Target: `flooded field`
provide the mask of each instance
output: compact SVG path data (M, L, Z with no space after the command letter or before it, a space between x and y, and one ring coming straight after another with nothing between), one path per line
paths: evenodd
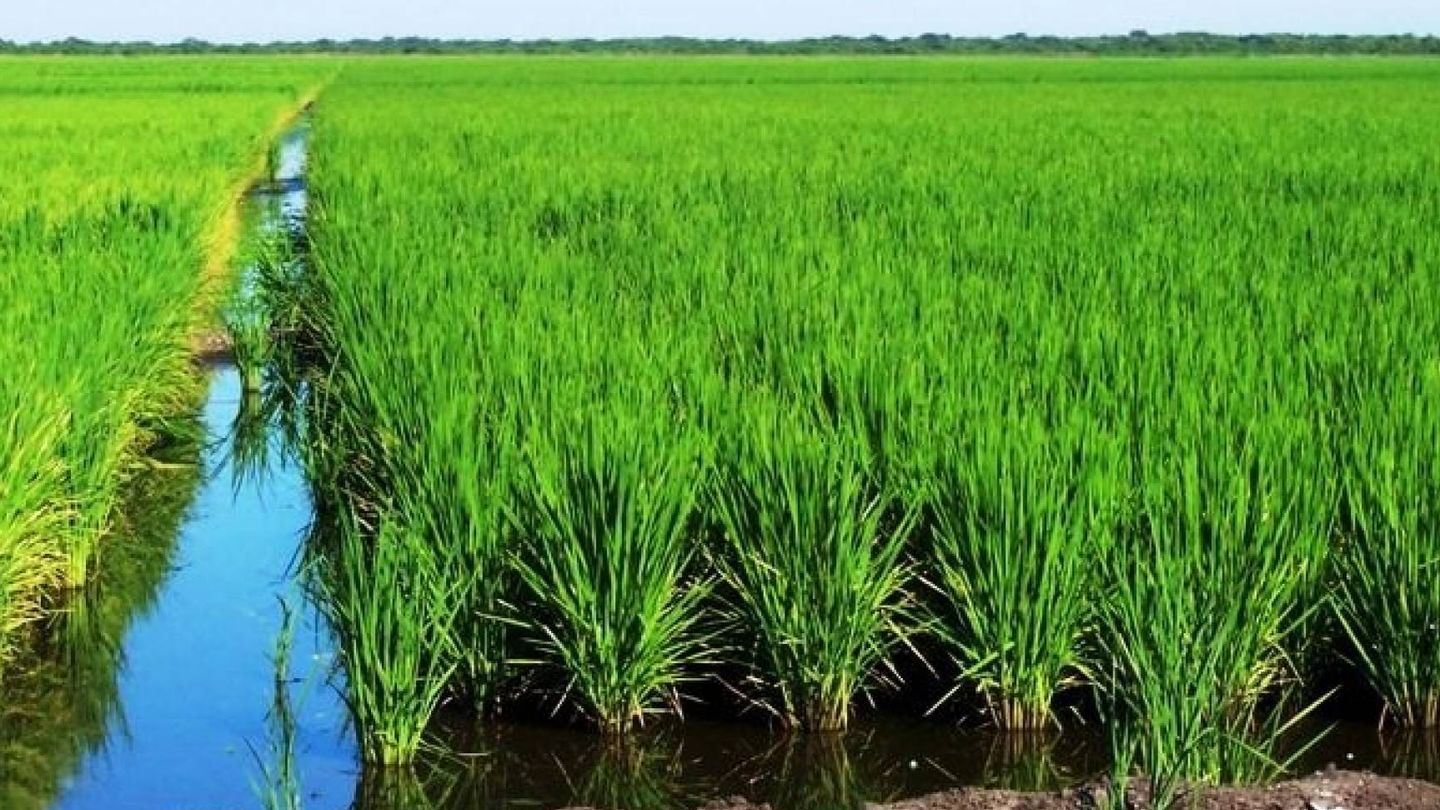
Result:
M1089 162L1035 168L1033 143L1060 144L1066 161L1084 153L1040 113L1059 103L1084 120L1086 93L1125 113L1149 109L1153 67L985 65L979 82L940 62L895 67L894 96L874 97L870 63L680 64L677 78L736 74L695 89L653 64L542 62L537 73L461 62L364 67L280 138L249 200L238 300L283 295L226 313L231 335L205 356L203 408L132 476L94 581L66 596L6 669L0 716L0 810L448 810L592 807L614 810L685 810L736 796L780 810L854 809L964 787L1055 792L1112 777L1117 760L1210 784L1259 783L1336 768L1440 782L1440 733L1376 728L1381 718L1425 726L1425 695L1384 692L1362 648L1430 654L1396 590L1426 587L1429 511L1387 525L1373 516L1426 507L1433 467L1411 438L1433 434L1434 359L1389 326L1406 318L1439 335L1416 256L1437 243L1409 215L1421 126L1349 102L1343 82L1367 80L1399 99L1428 69L1297 65L1289 119L1233 92L1249 65L1166 102L1234 121L1228 135L1174 124L1163 143L1127 113L1097 121ZM1365 192L1373 217L1333 210L1320 173L1292 175L1276 143L1317 137L1314 97L1336 107L1346 126L1389 133ZM1394 268L1396 319L1362 308L1379 263ZM996 176L978 179L950 154L977 146ZM1194 160L1187 183L1151 174L1182 152ZM1337 263L1363 269L1329 286L1310 282ZM1316 232L1297 199L1346 226ZM1381 232L1416 245L1375 260ZM1157 199L1153 223L1127 202L1143 192ZM999 108L1017 127L973 124ZM817 106L816 86L854 104ZM1387 371L1356 361L1378 346ZM1119 170L1104 158L1140 151Z
M33 661L37 689L31 704L11 704L0 717L6 771L0 773L0 807L82 810L281 807L320 810L514 810L587 805L616 810L683 810L735 795L786 810L857 807L969 786L1031 791L1058 790L1102 778L1108 766L1107 738L1098 726L1048 733L1013 733L958 727L951 721L880 714L863 716L844 734L783 735L761 723L665 720L620 743L563 724L496 722L477 728L466 717L442 715L434 734L443 747L412 770L363 777L355 735L347 720L332 636L303 588L298 566L314 515L304 478L271 415L262 413L233 363L221 359L208 368L209 386L195 447L177 452L173 468L148 473L127 510L136 517L122 552L145 576L106 579L57 628L56 661ZM1299 773L1329 765L1440 781L1440 737L1431 733L1382 734L1366 723L1312 724L1301 737L1324 736L1295 765ZM250 219L264 233L303 228L307 194L304 174L310 126L307 119L286 134L277 152L275 177L252 193ZM128 617L76 632L94 609ZM47 727L40 718L58 710L65 723ZM95 662L67 676L59 670L77 662Z

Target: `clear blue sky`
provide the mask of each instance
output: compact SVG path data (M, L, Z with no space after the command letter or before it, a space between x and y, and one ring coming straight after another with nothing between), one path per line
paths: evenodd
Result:
M890 36L928 32L990 36L1013 33L1077 35L1127 32L1140 27L1155 33L1183 30L1241 33L1284 31L1310 33L1440 33L1440 0L958 0L0 0L0 39L35 41L76 36L89 39L173 41L189 37L228 42L416 35L455 38L552 38L675 35L780 39L833 34Z

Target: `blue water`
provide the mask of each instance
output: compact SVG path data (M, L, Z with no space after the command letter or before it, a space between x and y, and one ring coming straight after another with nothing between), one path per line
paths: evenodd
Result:
M240 376L232 366L211 369L209 394L201 417L207 443L203 458L206 474L180 531L173 564L148 614L138 617L123 640L117 705L101 746L89 748L70 777L60 787L58 810L213 810L261 807L257 789L265 765L272 765L270 712L275 694L275 648L282 629L282 598L295 609L298 619L290 649L289 690L295 719L296 751L307 809L349 808L354 796L358 765L353 735L348 732L343 704L333 682L334 648L322 622L295 582L297 554L311 519L311 505L302 473L296 464L272 463L285 455L271 430L269 463L261 475L235 476L228 437L241 408ZM257 228L271 232L301 222L307 202L305 180L308 128L304 121L282 137L275 181L250 197Z
M274 680L271 656L281 625L280 596L302 604L293 579L294 558L310 519L310 504L301 472L295 465L277 465L267 477L233 486L226 444L216 441L206 453L210 472L181 531L174 570L162 586L153 611L135 623L124 641L125 661L118 681L123 722L110 722L105 746L86 755L75 775L64 786L56 807L66 810L182 810L259 807L253 783L260 772L250 747L264 755ZM292 650L294 693L305 696L296 709L303 787L313 810L348 807L353 796L357 765L353 737L345 731L343 703L325 679L332 668L334 649L312 609L302 609ZM241 392L237 373L229 367L215 370L202 420L211 439L225 437L239 407Z

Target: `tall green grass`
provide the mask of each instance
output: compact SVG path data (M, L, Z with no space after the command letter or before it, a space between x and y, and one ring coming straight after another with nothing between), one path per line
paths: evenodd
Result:
M787 419L760 408L752 422L738 429L736 437L743 442L718 469L712 508L723 530L724 547L716 556L721 577L728 587L729 613L740 637L747 640L756 675L768 694L760 697L787 726L826 731L846 728L854 699L873 679L909 631L911 568L903 553L915 516L901 511L890 497L877 489L863 446L846 438L796 426Z
M872 686L932 689L1013 729L1064 722L1059 706L1106 713L1118 751L1172 800L1186 783L1257 780L1282 769L1270 745L1314 696L1308 664L1338 649L1315 632L1339 615L1355 663L1399 716L1423 715L1432 686L1425 636L1403 633L1431 614L1427 377L1433 372L1439 259L1435 66L1423 62L1209 61L1070 63L1015 60L473 60L354 65L317 112L307 273L290 305L307 353L304 458L319 501L340 514L384 515L417 534L407 574L370 582L379 596L446 560L471 560L443 578L467 594L450 635L456 655L473 655L449 690L488 695L487 706L548 680L516 665L540 659L600 726L625 725L709 673L803 729L843 727ZM379 522L365 520L355 548L371 548ZM936 686L925 663L956 676Z
M346 676L346 698L366 761L383 766L409 765L422 747L428 723L440 705L458 665L453 632L464 606L459 597L463 583L451 580L420 532L387 516L371 531L359 527L356 517L346 521L331 555L322 559L318 585L327 618L335 629Z
M530 453L516 515L528 540L518 548L515 567L538 614L530 619L538 648L564 671L565 691L604 732L621 733L640 723L662 701L678 709L677 688L711 652L707 631L699 625L711 584L695 575L698 546L694 518L702 476L702 449L694 437L623 418L558 429L559 435L537 442Z
M1052 431L1024 413L1003 413L972 416L961 428L968 440L956 447L942 446L934 463L922 471L934 522L933 583L941 603L934 631L954 659L962 681L954 689L977 688L992 721L1010 730L1038 729L1055 724L1054 705L1058 693L1092 680L1085 645L1094 638L1097 598L1103 586L1094 564L1110 540L1094 503L1096 478L1105 474L1097 452L1087 445L1096 429L1081 422Z
M1184 785L1263 781L1286 770L1271 752L1292 721L1305 713L1294 688L1300 676L1287 643L1304 616L1318 609L1314 595L1330 538L1335 489L1324 485L1329 458L1303 427L1228 425L1215 415L1192 412L1194 429L1176 442L1157 437L1134 460L1137 484L1130 507L1120 517L1114 549L1102 559L1104 575L1112 589L1102 613L1099 640L1108 669L1099 673L1116 710L1111 717L1122 745L1151 782L1152 802L1169 807Z
M1337 584L1333 600L1339 623L1349 644L1348 655L1385 702L1386 718L1404 726L1430 728L1440 726L1440 541L1440 423L1437 419L1437 376L1432 368L1413 384L1382 385L1364 395L1357 409L1371 429L1357 434L1347 454L1344 504L1348 525L1335 563Z
M292 61L200 60L180 65L163 60L0 60L0 159L8 169L0 180L0 327L1 405L5 414L0 439L0 659L17 625L34 618L56 588L79 588L94 579L127 481L143 451L170 436L196 402L201 387L188 353L192 340L208 323L213 303L206 267L223 264L232 193L261 150L274 119L326 68Z

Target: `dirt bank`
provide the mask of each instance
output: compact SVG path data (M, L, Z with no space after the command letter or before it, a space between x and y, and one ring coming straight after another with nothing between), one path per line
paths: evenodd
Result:
M228 333L222 329L215 329L197 333L191 340L190 354L197 364L205 365L233 360L234 348L232 340Z
M1182 806L1206 810L1440 810L1440 785L1412 780L1376 776L1366 773L1334 771L1267 787L1210 789L1203 792L1195 805L1182 801ZM868 805L866 810L1094 810L1103 806L1104 785L1092 785L1057 793L1020 793L1000 790L962 789L885 805ZM700 810L776 810L765 804L753 804L738 798L708 804ZM1135 810L1143 810L1147 805L1142 802L1135 804Z

